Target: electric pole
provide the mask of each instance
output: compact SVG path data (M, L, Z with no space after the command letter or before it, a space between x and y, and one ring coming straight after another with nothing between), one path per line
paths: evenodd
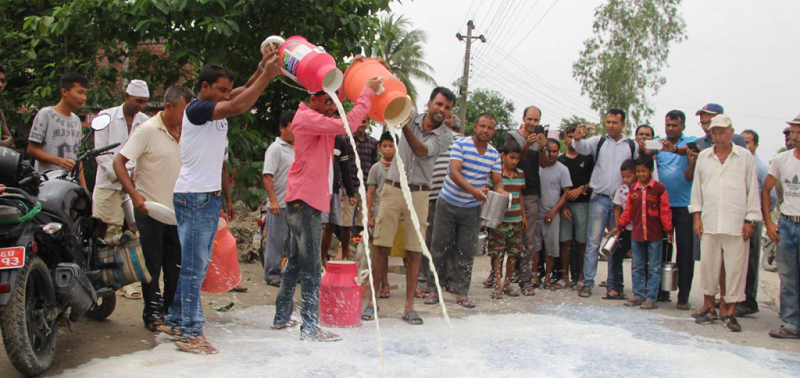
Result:
M463 35L457 32L456 36L459 41L466 39L466 48L464 60L464 67L460 90L460 112L459 117L462 123L462 127L466 128L466 106L468 91L468 82L470 67L470 59L471 43L472 39L478 39L485 44L486 40L484 35L475 36L471 35L474 28L474 24L472 20L469 20L467 26L468 26L467 35Z

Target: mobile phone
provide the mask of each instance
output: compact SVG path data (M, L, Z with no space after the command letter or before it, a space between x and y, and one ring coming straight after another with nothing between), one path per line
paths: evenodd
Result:
M543 128L543 132L545 136L545 137L549 137L549 125L545 125Z
M696 143L697 142L689 142L685 145L687 145L687 148L697 153L701 152L700 151Z
M645 141L645 148L649 150L659 150L663 147L662 146L661 142L654 140L649 140Z
M536 125L534 129L534 134L543 134L544 132L544 127L541 125Z

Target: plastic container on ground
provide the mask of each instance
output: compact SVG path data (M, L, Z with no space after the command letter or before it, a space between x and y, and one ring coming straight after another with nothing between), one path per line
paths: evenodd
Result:
M242 279L239 267L237 247L235 239L229 231L227 227L227 223L224 219L220 219L217 232L215 237L213 250L206 276L201 287L201 291L212 293L219 293L226 292L232 289L241 282Z
M360 287L356 281L357 275L357 267L355 262L345 261L328 261L327 270L321 281L319 295L319 317L321 325L329 327L361 327L361 314L362 296Z

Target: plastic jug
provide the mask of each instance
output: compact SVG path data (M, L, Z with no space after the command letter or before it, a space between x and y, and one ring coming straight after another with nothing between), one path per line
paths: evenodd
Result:
M357 267L355 262L345 261L328 261L327 270L320 284L319 297L319 318L322 325L330 327L357 327L361 325L361 313L362 297L361 290L357 282Z
M372 99L371 109L368 115L373 121L384 122L390 125L398 125L407 119L411 113L412 107L411 101L407 94L407 90L402 82L390 72L377 60L369 58L365 58L359 61L355 61L345 72L343 86L345 95L349 100L355 102L360 95L368 80L377 77L383 78L383 91L379 92L377 96Z
M217 231L214 242L211 259L201 289L202 291L212 293L219 293L226 292L232 289L241 282L242 277L239 268L237 247L235 239L229 231L227 227L227 222L220 217Z
M303 36L293 36L285 40L277 36L271 36L263 41L261 47L262 51L269 45L279 45L279 52L281 63L281 73L299 84L312 93L319 92L326 89L332 92L338 90L342 83L343 75L336 65L333 57L325 52L324 48L311 44Z

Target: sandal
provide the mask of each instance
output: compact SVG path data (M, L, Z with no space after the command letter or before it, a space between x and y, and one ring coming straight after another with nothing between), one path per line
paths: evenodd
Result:
M233 292L244 293L248 291L248 288L244 286L237 284L235 287L228 291Z
M678 310L682 310L685 311L690 310L690 305L687 303L679 303L675 305Z
M277 278L267 282L268 285L271 286L280 288L281 282L281 278Z
M613 290L610 290L604 295L601 298L605 300L624 300L628 299L626 295L625 294L621 292L616 292L618 291L611 289Z
M625 306L632 307L637 307L642 306L643 302L642 298L636 297L635 298L628 300L624 303Z
M418 288L415 292L415 298L417 298L421 299L425 297L427 293L425 289Z
M435 305L439 303L439 299L437 294L432 292L430 292L425 296L424 300L424 304L429 305Z
M592 293L591 291L591 287L586 286L582 286L578 293L579 297L583 298L587 298L591 297Z
M446 285L446 291L449 293L454 293L454 285L451 283Z
M362 321L373 321L375 317L375 309L372 305L367 305L362 313L361 318Z
M162 321L156 321L154 322L145 324L145 328L151 332L156 333L158 329L159 326L165 325L166 324Z
M561 283L557 282L556 282L552 284L552 290L559 290L564 288L564 287Z
M386 299L390 298L390 292L388 291L384 292L382 291L378 293L377 298L380 299Z
M415 310L412 310L402 317L403 320L409 324L414 325L422 325L423 321Z
M307 335L301 335L301 340L305 340L321 342L330 342L341 341L342 337L327 331L319 330L315 334L306 336Z
M774 338L781 339L800 339L800 333L796 332L792 332L787 329L784 325L781 325L779 329L768 332L769 336Z
M641 304L640 309L647 310L652 310L658 308L658 306L657 302L655 302L649 299L647 299Z
M185 339L180 341L175 342L176 347L180 350L186 352L196 354L216 354L220 351L208 342L204 335L202 335L197 337L189 339Z
M455 302L459 305L460 305L465 308L475 308L476 306L473 300L467 298L463 298L463 299L458 300Z
M483 287L487 289L496 287L496 282L491 280L488 280L487 278L487 280L483 282Z
M503 298L503 294L501 293L493 292L491 296L491 299L496 300L502 299Z
M532 285L534 289L541 287L541 282L539 278L538 277L534 279L533 278Z
M171 327L165 324L160 324L162 325L157 325L154 332L166 334L167 335L174 338L179 338L182 336L182 332L179 330L174 329Z
M526 288L528 289L523 289L522 294L522 295L527 296L535 296L536 292L535 293L535 289L531 288Z
M519 297L520 295L521 294L517 291L513 290L514 289L510 287L506 287L503 291L502 293L511 297Z
M135 300L142 299L143 296L142 293L131 284L126 286L122 289L122 294L125 298Z
M283 324L279 325L273 324L270 328L270 329L275 330L280 330L290 328L292 328L300 324L297 320L291 319L290 320Z

